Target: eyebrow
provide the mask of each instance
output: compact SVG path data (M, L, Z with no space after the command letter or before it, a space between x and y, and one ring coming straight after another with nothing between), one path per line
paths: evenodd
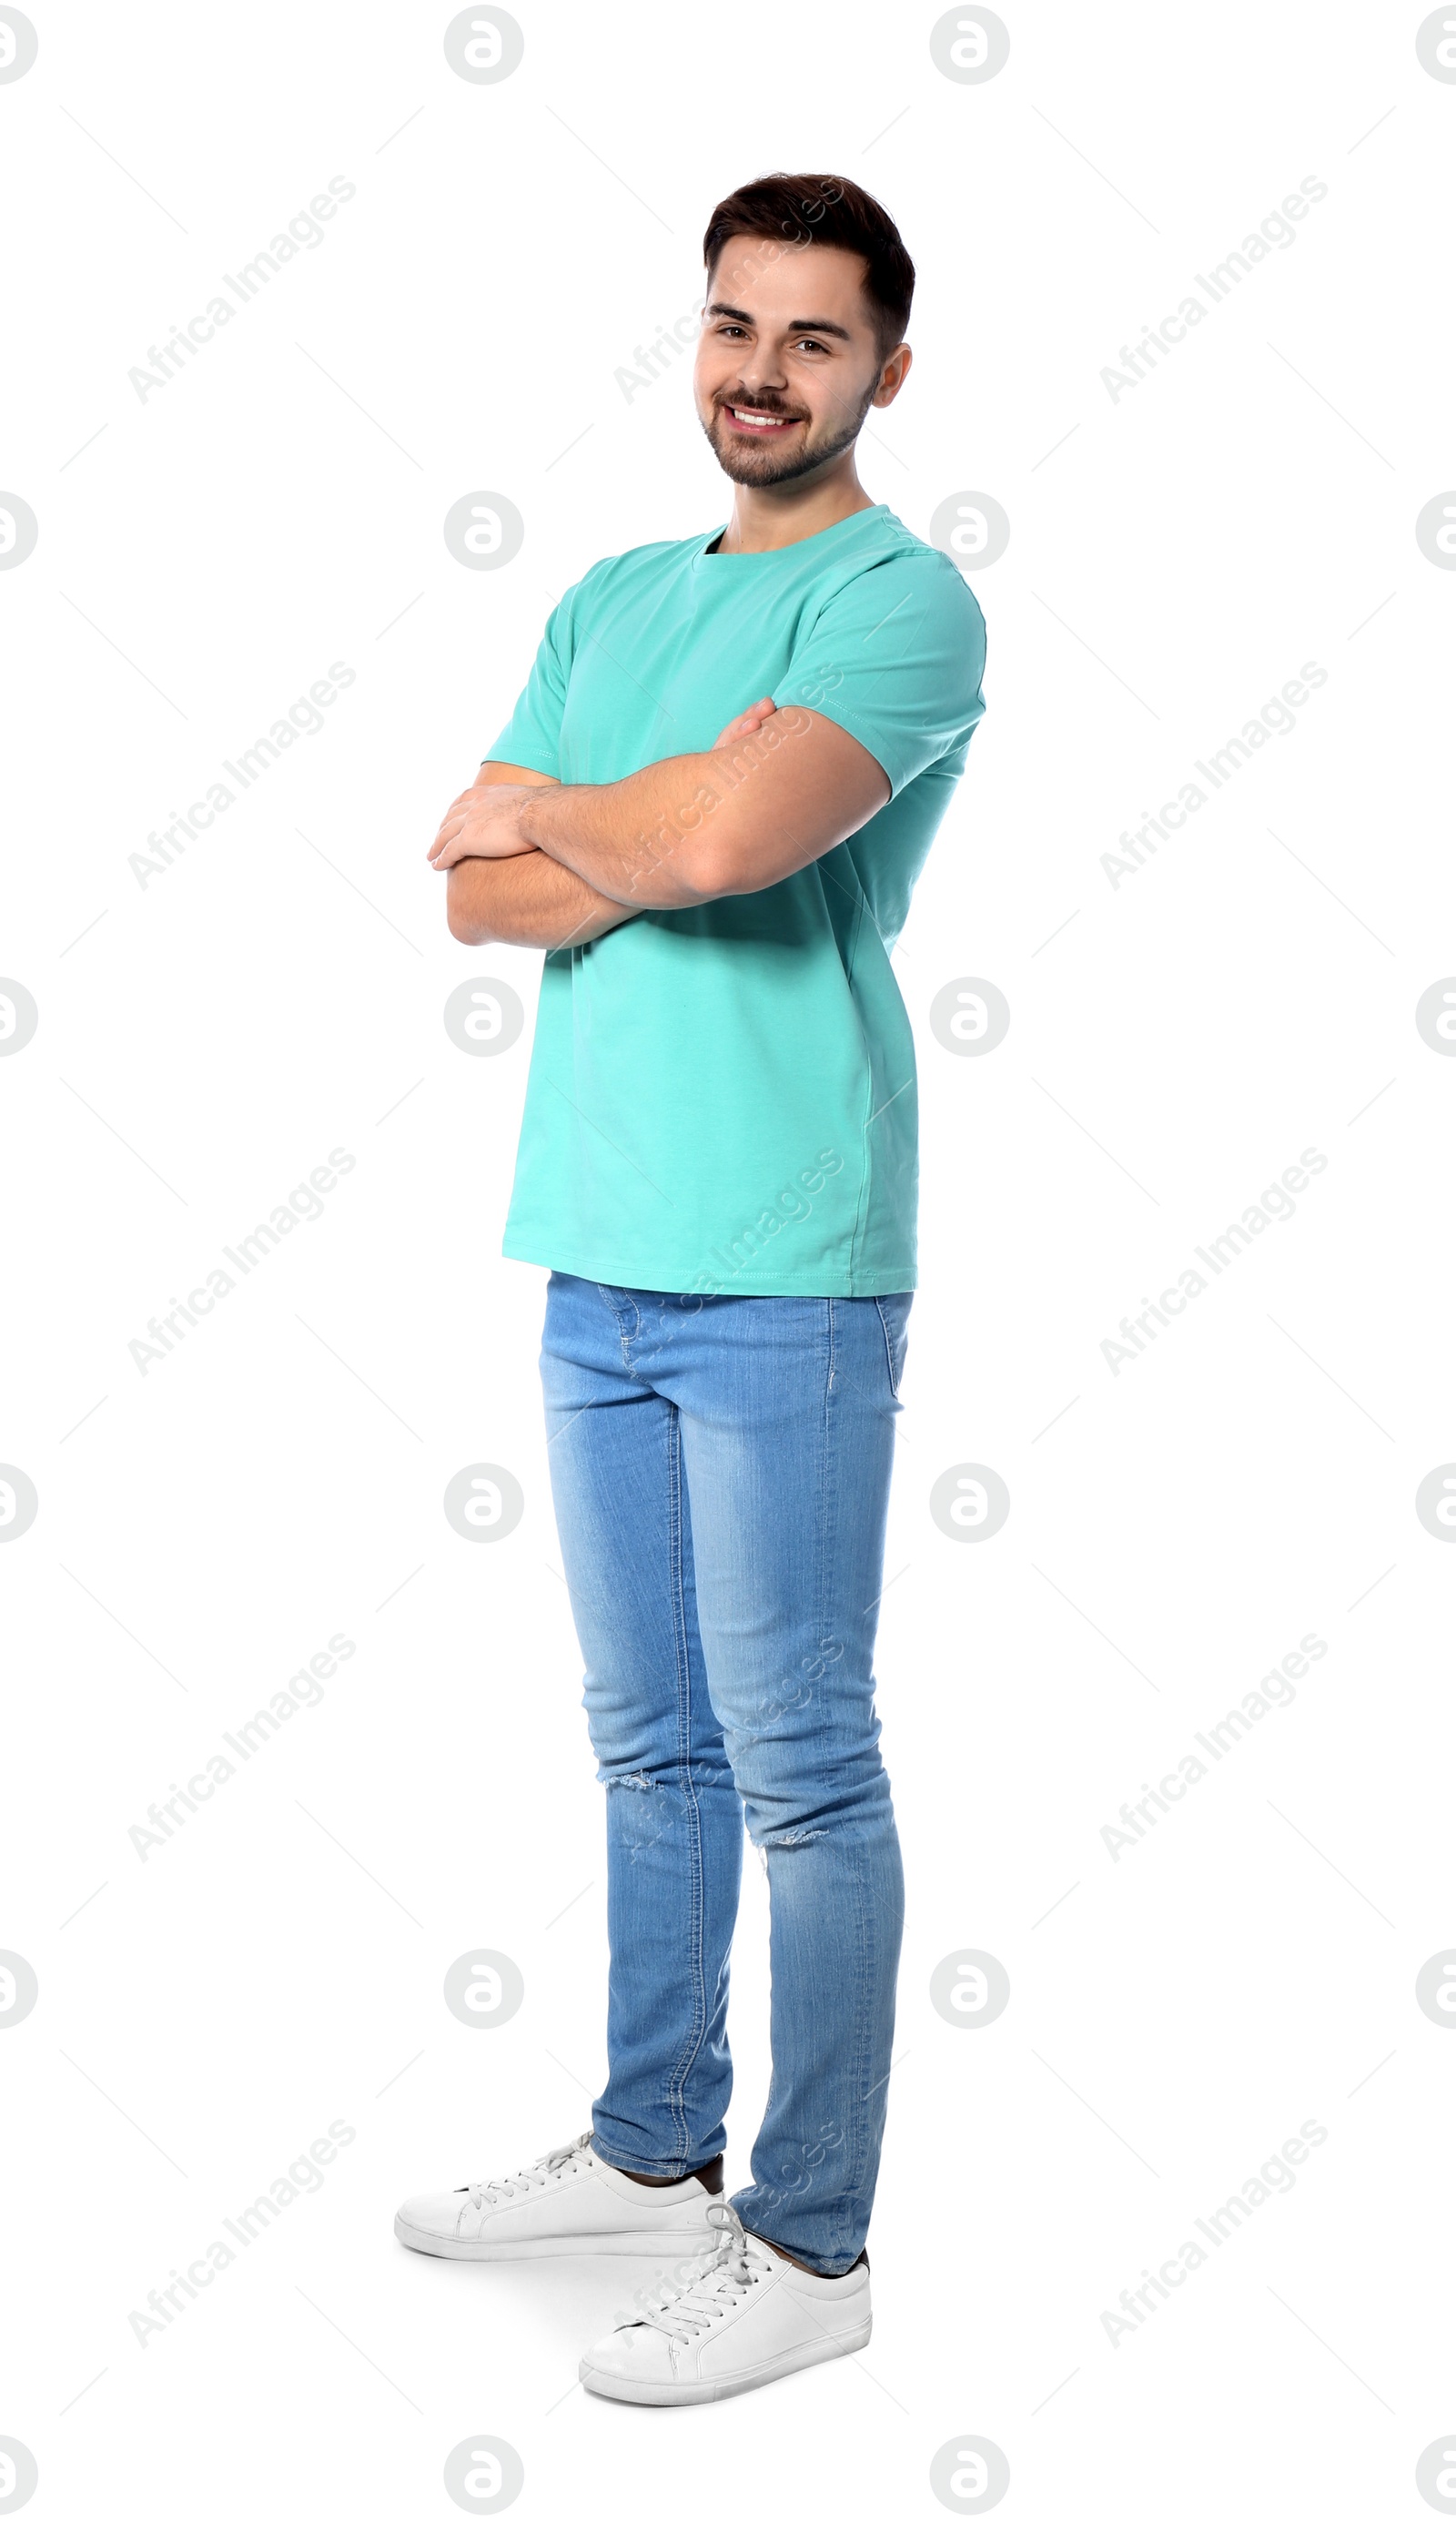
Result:
M787 330L793 333L810 332L828 334L847 342L853 338L848 330L827 319L818 318L791 319ZM715 301L706 307L705 314L724 317L751 326L755 319L746 311Z

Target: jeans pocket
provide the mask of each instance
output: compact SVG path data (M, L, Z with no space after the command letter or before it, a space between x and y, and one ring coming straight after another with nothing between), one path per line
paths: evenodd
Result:
M884 1333L888 1371L892 1396L898 1401L905 1363L908 1340L908 1321L913 1299L912 1291L873 1298L879 1313Z

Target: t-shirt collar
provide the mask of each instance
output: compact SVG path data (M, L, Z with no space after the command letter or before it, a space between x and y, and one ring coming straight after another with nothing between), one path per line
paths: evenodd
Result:
M727 521L700 537L692 556L692 567L697 568L709 558L764 563L787 560L790 556L825 546L833 537L845 537L849 530L884 520L890 513L886 503L877 503L870 507L858 511L814 534L770 552L716 554L709 549L727 530Z

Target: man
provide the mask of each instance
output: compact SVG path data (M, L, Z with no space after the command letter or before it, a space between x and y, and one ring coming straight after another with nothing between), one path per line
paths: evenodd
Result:
M709 286L694 378L699 420L735 494L727 527L598 562L556 607L516 713L432 845L455 937L547 949L505 1254L550 1267L542 1359L554 1499L608 1820L609 2076L588 2134L510 2177L405 2204L396 2229L411 2248L474 2260L597 2249L679 2261L657 2299L587 2353L581 2376L590 2391L648 2404L715 2400L863 2346L870 2335L867 2231L883 2129L904 1892L870 1671L894 1428L915 1271L916 1091L912 1035L888 957L981 711L982 617L958 572L861 489L854 446L869 411L892 404L907 378L914 267L886 211L847 179L772 175L721 203L704 238ZM773 2080L748 2185L723 2204L728 1967L745 1820L770 1882Z

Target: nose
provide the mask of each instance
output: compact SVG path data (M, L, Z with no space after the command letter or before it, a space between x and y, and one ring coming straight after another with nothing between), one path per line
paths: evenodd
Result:
M759 344L746 353L740 371L740 385L746 397L785 396L787 382L782 363L771 350Z

